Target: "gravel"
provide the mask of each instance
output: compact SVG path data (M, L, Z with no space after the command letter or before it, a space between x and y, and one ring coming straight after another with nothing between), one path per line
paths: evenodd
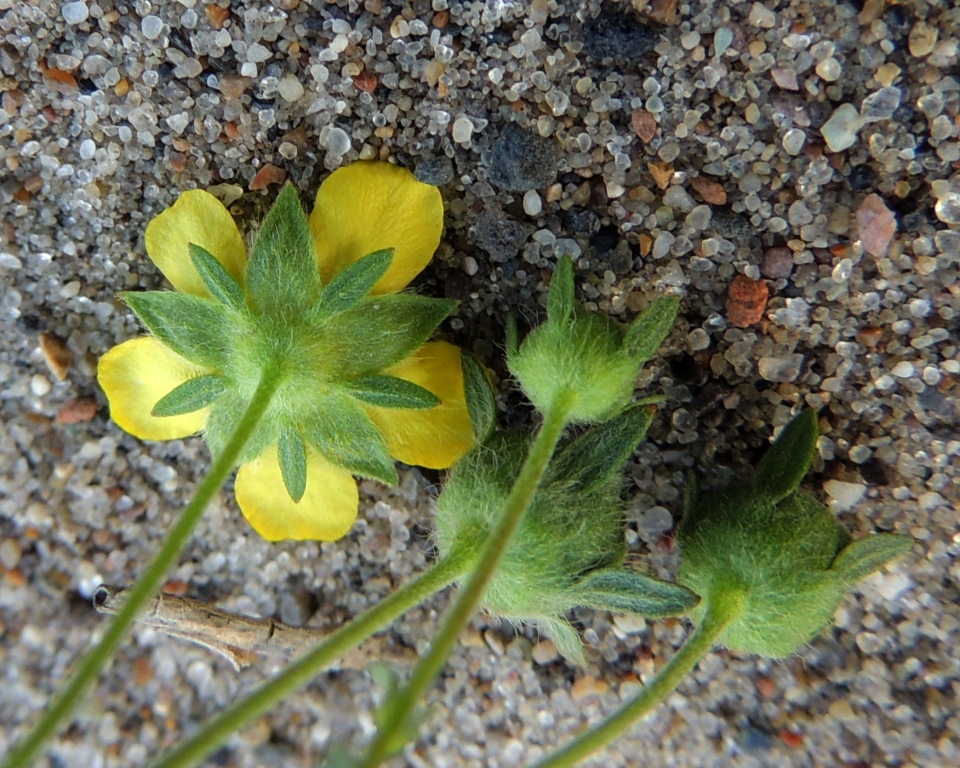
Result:
M502 322L509 311L530 322L542 313L551 271L562 253L575 257L578 295L591 310L628 322L666 289L684 296L678 325L637 385L668 399L627 470L629 556L663 577L677 571L670 525L681 516L685 472L696 469L707 488L749 473L774 433L803 403L819 409L822 438L807 489L834 503L844 524L858 535L895 530L918 540L912 555L852 589L827 632L783 662L713 653L662 707L591 765L666 766L957 765L960 761L959 647L960 361L959 8L939 2L609 2L530 0L299 3L171 2L0 3L0 163L0 381L0 659L0 753L35 720L104 624L88 603L98 583L131 584L206 470L210 460L199 440L143 444L113 426L94 377L98 356L139 330L117 293L166 287L143 253L143 227L187 188L211 188L251 230L287 177L308 201L327 172L357 159L390 158L444 188L445 240L416 290L461 299L443 334L474 352L504 381ZM587 643L587 668L572 670L536 632L477 616L435 689L420 743L394 766L516 766L525 764L611 711L662 666L690 631L682 620L639 622L584 609L573 616ZM177 589L236 611L336 627L424 569L430 557L431 499L407 470L396 490L362 482L360 520L338 544L269 544L255 537L227 492L209 510L170 578ZM269 659L238 673L203 649L138 628L53 749L53 765L137 767L279 668ZM316 766L332 746L368 739L379 692L365 673L328 673L230 741L214 758L218 766ZM401 618L385 636L395 646L425 650L447 597L441 596ZM728 299L734 279L763 293L739 328ZM512 424L530 417L514 394L506 394Z

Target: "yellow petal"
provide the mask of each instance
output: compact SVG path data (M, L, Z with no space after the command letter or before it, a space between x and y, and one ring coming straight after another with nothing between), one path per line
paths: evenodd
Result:
M466 405L459 347L445 342L431 342L424 345L411 356L386 370L387 374L408 380L429 390L441 399L441 404L433 408L420 410L386 408L366 406L367 413L384 435L390 454L404 463L438 469L449 467L474 445L473 428Z
M201 189L183 192L174 205L160 214L148 224L145 234L145 244L149 257L177 290L200 296L209 296L208 292L190 258L188 245L192 243L201 246L217 258L238 282L242 282L246 258L246 252L242 237L232 216L217 198Z
M242 465L238 470L235 483L235 496L243 514L255 530L268 541L277 541L285 539L334 541L348 533L356 518L358 506L358 493L356 481L349 472L328 463L320 455L308 448L306 490L300 501L295 503L286 492L279 464L277 448L275 444L251 462Z
M178 416L156 417L150 413L158 401L178 386L191 378L206 372L178 355L154 337L138 337L114 347L101 357L98 367L98 380L109 400L112 419L124 430L143 440L168 440L181 438L197 433L202 429L208 409Z
M385 162L367 161L354 163L337 170L323 182L317 194L314 209L310 216L310 224L323 281L327 283L333 276L363 256L383 248L395 248L392 265L371 292L376 295L401 291L430 261L439 243L443 224L443 202L438 190L417 180L410 171Z

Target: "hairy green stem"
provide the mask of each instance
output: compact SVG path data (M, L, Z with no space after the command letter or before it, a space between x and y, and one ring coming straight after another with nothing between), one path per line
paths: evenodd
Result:
M741 597L739 593L723 594L709 606L699 626L670 661L638 695L608 718L535 764L530 768L570 768L597 751L613 742L666 698L684 678L713 647L726 628L741 614Z
M566 424L572 399L567 392L555 400L552 410L547 413L497 521L480 550L471 574L455 602L447 612L426 656L419 662L406 686L392 700L377 735L360 764L361 768L375 768L389 755L396 734L404 728L412 714L416 703L425 693L441 670L458 637L477 609L487 585L494 573L522 516L530 505Z
M277 704L285 697L307 683L344 653L386 627L400 615L463 576L469 566L468 558L454 555L438 562L414 580L384 599L378 604L327 637L313 650L291 664L275 677L259 686L218 715L208 720L191 736L178 744L151 764L151 768L188 768L198 763L236 731Z
M113 621L109 625L99 643L85 656L74 674L34 728L8 757L5 768L25 768L33 763L45 745L58 731L61 725L79 702L83 694L94 681L103 667L112 657L127 633L138 612L160 587L167 572L184 546L206 507L232 472L247 441L266 411L280 383L280 376L267 374L261 380L245 413L221 454L214 460L208 474L197 488L193 497L167 535L160 550L132 588Z

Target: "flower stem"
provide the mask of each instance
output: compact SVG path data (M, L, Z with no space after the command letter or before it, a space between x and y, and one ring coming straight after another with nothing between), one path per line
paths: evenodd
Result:
M681 681L713 647L726 628L740 616L742 596L738 593L725 594L709 605L701 623L671 660L637 696L608 718L535 764L530 768L569 768L614 741L669 695Z
M406 686L397 693L391 702L377 735L360 764L360 768L374 768L389 755L397 733L403 729L413 713L416 702L421 698L437 676L460 634L475 612L486 588L498 565L521 518L530 504L566 424L572 398L566 392L555 400L552 410L547 413L498 520L484 542L468 580L452 606L448 610L426 656L419 662Z
M208 474L197 488L193 497L167 535L161 548L134 586L98 644L85 656L74 674L34 728L9 756L4 768L25 768L33 762L45 745L59 730L61 722L65 720L79 702L86 689L94 682L100 671L114 654L127 633L138 612L160 587L166 573L184 546L207 505L216 494L234 468L244 446L266 411L280 383L280 377L267 372L261 380L239 424L222 452L213 462Z
M187 768L198 763L236 731L274 706L285 697L304 685L344 653L384 628L403 613L464 575L470 564L467 557L454 555L439 561L413 581L390 595L360 616L330 635L314 649L287 667L275 677L259 686L225 710L202 725L200 729L151 764L151 768Z

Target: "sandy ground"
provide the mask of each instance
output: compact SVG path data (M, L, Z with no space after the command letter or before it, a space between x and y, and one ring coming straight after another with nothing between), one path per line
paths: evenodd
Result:
M507 311L536 318L557 256L574 255L581 298L598 311L627 321L665 289L685 296L678 325L638 386L669 399L628 469L630 553L666 577L677 568L669 534L679 513L684 470L698 468L708 486L750 471L779 425L803 402L820 409L823 438L807 487L829 501L856 535L893 530L916 538L912 554L849 593L832 628L790 659L774 662L717 652L649 719L594 763L605 766L944 766L960 764L960 597L958 345L960 222L959 11L947 2L713 1L609 3L416 0L253 3L0 0L0 147L3 232L0 244L0 664L0 753L36 716L104 625L88 599L98 583L132 583L209 463L203 442L140 443L113 425L94 377L97 356L139 331L116 292L165 286L143 249L143 227L187 188L214 189L245 224L260 218L286 176L309 202L327 172L356 158L387 157L441 187L447 210L445 241L418 287L462 302L443 332L501 372L502 320ZM588 644L588 667L572 669L536 636L479 616L448 665L419 740L397 766L520 766L613 709L667 660L689 630L685 621L646 622L582 610L575 616ZM412 472L397 490L363 482L360 521L338 544L267 544L251 531L226 491L208 513L170 578L176 590L248 614L335 627L423 569L430 558L431 499ZM206 650L139 629L50 751L49 766L138 766L279 667L267 659L238 674ZM210 763L221 766L316 766L333 743L359 744L370 735L377 690L363 671L330 672L229 742ZM389 648L425 649L446 594L400 620L383 640ZM504 381L504 420L530 416Z

